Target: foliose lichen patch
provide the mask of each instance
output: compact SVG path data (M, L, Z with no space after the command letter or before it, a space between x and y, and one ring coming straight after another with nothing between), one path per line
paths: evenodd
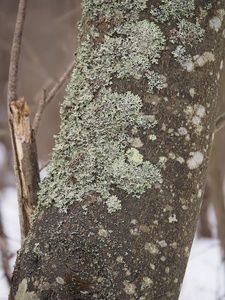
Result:
M100 16L106 23L111 21L118 26L107 28L101 43L95 46L95 39L99 37L98 29L94 30L93 25L89 25L89 33L80 43L76 65L72 75L71 81L67 88L67 96L61 108L61 129L56 139L56 144L48 170L48 176L43 180L39 194L40 202L44 205L50 205L52 200L57 207L65 208L66 204L75 201L83 201L85 195L89 195L93 192L97 193L100 199L104 199L110 214L122 208L119 200L112 195L114 185L137 198L155 183L162 181L160 168L144 158L143 154L133 146L132 142L137 138L140 130L154 127L158 122L141 112L142 108L142 99L129 91L122 93L113 92L111 88L113 75L119 78L126 78L133 77L137 79L146 78L150 81L150 90L160 85L155 79L151 82L151 76L155 76L150 71L152 65L157 63L161 52L164 48L165 40L161 31L157 25L146 20L139 21L139 12L146 8L146 1L140 1L134 5L129 1L83 1L83 20L91 9L93 19L98 18L100 13L104 15ZM120 18L125 18L126 22L121 22ZM133 133L129 133L130 127Z
M180 62L186 55L186 45L190 46L193 42L201 40L204 33L197 21L191 22L187 19L193 16L195 6L193 1L181 1L163 0L157 7L153 7L151 12L156 21L140 20L140 12L146 9L147 1L143 0L136 2L125 0L120 1L94 0L90 1L84 0L83 5L83 13L81 22L79 46L76 64L70 83L67 88L67 96L61 108L61 131L56 137L56 144L48 170L48 176L43 180L39 194L40 204L49 206L52 202L58 207L66 209L66 204L76 201L83 201L86 196L96 193L99 200L104 200L109 212L114 212L121 209L120 199L116 200L113 194L114 186L133 196L138 198L155 183L162 182L161 168L159 164L154 165L144 155L141 141L137 143L139 137L139 133L156 126L157 122L151 115L143 115L142 110L142 99L137 95L129 91L117 94L113 89L113 78L128 80L132 78L138 80L148 80L148 93L165 87L165 75L157 73L152 67L158 64L166 43L166 39L157 22L166 22L171 18L176 21L176 28L171 34L170 43L176 43L184 55L176 57ZM149 139L153 141L157 138L150 134Z

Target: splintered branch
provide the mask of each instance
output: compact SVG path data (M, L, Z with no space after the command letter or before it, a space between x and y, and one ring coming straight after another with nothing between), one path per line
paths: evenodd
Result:
M11 132L12 143L14 148L15 174L16 183L19 208L19 216L21 231L21 235L22 243L27 234L29 230L30 225L30 217L36 205L37 201L37 192L39 188L38 184L40 180L40 177L38 167L37 153L34 132L31 126L31 120L29 107L22 97L20 100L11 102L9 108L9 121Z
M30 110L23 98L18 100L17 94L18 72L18 68L20 55L22 35L26 12L27 0L20 0L18 10L11 53L10 61L8 85L8 95L7 99L8 105L8 115L11 139L14 155L14 168L17 192L19 211L19 215L21 235L21 242L22 244L29 230L30 222L30 216L37 202L37 197L38 183L40 180L38 169L36 145L35 140L34 133L31 126Z
M52 100L59 90L68 77L71 73L74 67L74 62L70 64L70 65L65 72L58 81L53 87L46 97L46 92L44 89L42 96L40 100L39 105L33 124L33 128L35 132L35 136L37 134L38 128L43 115L44 111L47 106Z

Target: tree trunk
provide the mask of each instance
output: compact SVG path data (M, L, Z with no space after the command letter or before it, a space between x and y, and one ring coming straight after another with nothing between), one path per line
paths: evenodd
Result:
M151 1L142 0L136 1L94 1L84 0L76 65L67 92L67 97L61 109L61 130L56 139L56 144L48 170L49 174L42 182L39 197L39 203L33 218L31 229L17 258L9 299L141 299L178 299L179 293L194 235L203 193L212 140L220 74L223 67L224 35L222 23L224 18L224 2L200 1L195 5L193 0Z

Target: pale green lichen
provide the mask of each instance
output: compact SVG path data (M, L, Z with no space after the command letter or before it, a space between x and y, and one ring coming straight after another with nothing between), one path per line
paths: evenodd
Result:
M40 243L35 243L33 250L33 253L38 257L43 256L43 252L42 252L40 247Z
M185 0L162 0L160 5L152 9L151 12L155 19L159 22L163 23L168 21L172 19L176 21L176 27L170 31L170 42L177 45L175 50L172 53L175 59L189 72L193 70L192 62L191 61L191 57L187 50L187 45L192 47L202 40L204 35L205 31L200 25L198 19L190 21L187 19L194 16L195 4L194 0L187 1ZM201 14L200 20L202 16Z
M18 289L16 293L15 300L30 300L34 299L38 300L39 299L34 292L28 292L27 290L28 286L27 284L27 280L25 277L19 285Z
M127 150L126 155L128 159L128 160L130 163L134 163L138 165L142 164L143 162L143 157L138 150L134 148L131 148Z
M129 1L83 1L83 22L86 22L87 14L92 13L91 19L99 18L101 14L105 21L110 21L115 25L108 30L98 47L94 46L93 40L99 37L99 32L91 25L86 29L87 35L85 40L80 41L76 66L72 75L71 81L67 88L67 96L61 108L61 129L56 139L56 144L48 170L48 175L42 182L39 196L41 205L51 205L52 201L58 207L66 208L66 204L76 201L84 201L85 195L97 192L98 198L104 200L111 213L114 208L120 209L120 200L112 202L116 199L111 194L115 186L138 198L155 183L162 181L160 166L151 164L136 148L130 146L141 130L149 130L157 124L154 116L142 114L142 101L140 97L128 91L120 94L112 91L111 86L113 77L122 78L147 78L152 92L153 88L161 88L159 76L156 81L146 75L157 74L150 70L153 65L158 63L160 52L164 49L165 39L159 27L154 23L146 20L140 21L139 14L146 6L146 0L133 3ZM121 21L119 16L130 19L128 22ZM83 205L85 214L88 208ZM132 129L132 133L129 133L128 127Z
M138 19L139 15L140 12L146 8L146 0L139 0L137 4L135 1L125 0L118 1L104 0L106 1L98 0L91 0L87 1L83 1L82 4L83 13L84 15L88 14L90 19L95 19L99 17L100 15L104 18L106 22L114 21L115 22L119 22L124 20L135 21Z
M111 213L113 213L117 211L117 210L121 210L121 201L116 197L118 196L112 195L114 196L110 196L107 200L106 203L108 212Z
M191 17L193 16L195 7L194 0L188 0L190 1L184 0L162 0L160 5L156 8L152 9L151 13L153 14L158 21L163 22L167 21L171 18L176 20L180 20L183 17Z

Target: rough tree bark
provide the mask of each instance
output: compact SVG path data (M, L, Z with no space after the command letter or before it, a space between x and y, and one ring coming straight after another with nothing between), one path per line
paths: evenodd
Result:
M76 65L67 92L67 97L61 109L61 130L56 139L56 144L48 170L49 174L41 184L38 204L30 231L18 256L15 267L9 299L171 299L178 299L179 293L192 243L202 198L213 133L220 73L223 67L224 37L223 25L225 1L164 0L114 1L105 0L99 1L84 0Z

